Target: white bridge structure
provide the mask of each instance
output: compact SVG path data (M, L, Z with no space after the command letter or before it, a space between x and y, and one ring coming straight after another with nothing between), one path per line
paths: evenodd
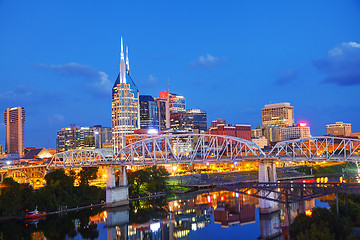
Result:
M259 163L259 182L277 182L275 162L278 161L287 162L310 161L344 161L357 163L359 176L360 174L359 168L360 154L360 139L343 138L326 136L305 138L279 142L271 149L266 150L262 149L253 142L236 137L221 135L197 134L176 134L172 135L163 135L151 137L129 144L116 152L110 149L83 149L71 150L55 154L52 159L46 167L48 169L99 166L107 166L107 203L113 206L120 202L126 202L128 196L127 185L126 166L137 165L191 164L229 163L246 162L254 161ZM120 172L120 181L114 177L116 170ZM114 182L121 182L121 186L117 187Z

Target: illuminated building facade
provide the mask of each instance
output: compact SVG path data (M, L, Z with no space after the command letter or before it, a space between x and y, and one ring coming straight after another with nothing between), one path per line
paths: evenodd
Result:
M169 108L170 114L175 113L181 112L185 112L186 110L186 99L182 96L172 93L168 93L169 103Z
M310 131L310 127L309 127L304 123L300 123L296 126L293 126L284 128L280 128L281 136L281 140L283 141L287 141L287 140L303 138L311 137Z
M265 127L263 127L263 132L265 137L268 141L268 145L271 145L271 143L275 143L278 142L282 140L281 135L281 127L277 125L268 125Z
M263 127L265 127L269 125L277 125L281 127L285 127L292 126L294 123L294 110L292 106L291 107L289 103L283 102L285 103L278 103L265 105L265 106L262 110L262 123Z
M112 91L112 138L114 151L117 152L125 145L125 135L133 133L135 129L140 128L140 124L139 97L139 93L138 89L133 81L130 76L129 60L128 55L128 49L126 52L126 61L125 63L123 48L122 37L121 39L121 46L120 69L119 74L114 84Z
M159 94L159 98L156 98L155 101L157 105L158 110L159 122L159 130L162 131L163 131L170 128L170 118L169 99L168 95L169 96L168 92L160 92Z
M339 122L334 123L336 124L330 124L326 125L326 129L327 135L340 136L351 136L351 124L347 123Z
M63 128L57 132L57 144L56 148L57 152L61 152L73 149L89 149L100 148L106 143L110 143L112 138L111 128L107 127L103 127L100 125L96 125L93 127L82 127L74 126Z
M207 117L206 112L199 109L190 109L185 112L179 112L170 114L170 126L172 130L185 130L192 131L196 129L200 131L206 131L207 127Z
M189 115L189 117L192 122L192 129L199 129L201 133L207 130L207 115L205 111L198 109L189 109L185 112Z
M156 103L155 102L153 97L149 95L140 95L139 99L140 103L140 128L143 129L154 129L158 130L159 128L159 121L158 108Z
M219 124L215 127L210 127L208 131L209 134L218 135L223 135L232 136L245 139L251 141L251 125L246 125L238 124L234 125L230 124Z
M22 157L24 154L24 133L25 113L25 109L22 107L15 107L13 108L7 108L4 114L5 134L5 150L8 155L16 157Z

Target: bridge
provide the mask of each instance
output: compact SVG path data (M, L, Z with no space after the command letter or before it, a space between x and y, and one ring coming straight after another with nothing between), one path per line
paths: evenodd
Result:
M115 204L119 197L123 199L127 199L127 185L126 166L141 165L188 164L234 163L254 161L259 163L259 182L277 182L275 161L291 162L308 161L341 161L354 162L358 167L358 173L360 174L358 162L360 161L360 139L354 139L325 136L306 138L280 142L275 145L271 150L267 151L263 150L253 142L236 137L221 135L197 134L176 134L172 135L162 135L148 138L129 144L117 152L105 149L82 149L72 150L55 154L51 161L47 164L46 169L98 166L107 166L107 202ZM116 170L120 172L120 187L115 185L119 180L114 178Z

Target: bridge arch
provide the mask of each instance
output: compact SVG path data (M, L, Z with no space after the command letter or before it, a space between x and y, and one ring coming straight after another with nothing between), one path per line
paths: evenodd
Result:
M267 154L269 158L276 158L280 160L299 161L352 161L356 162L360 160L360 139L343 138L339 137L323 136L318 137L314 137L297 139L287 141L279 142L273 147L271 151Z
M178 164L201 163L227 162L242 161L252 159L257 159L265 157L265 153L253 142L243 139L235 137L223 135L197 134L175 134L171 135L162 135L155 137L147 138L130 144L119 150L113 161L128 165L142 165L165 164Z
M46 168L69 167L84 167L95 166L102 163L102 162L106 162L110 161L113 157L113 151L104 150L100 149L76 149L70 150L64 152L56 153L51 160L47 165Z

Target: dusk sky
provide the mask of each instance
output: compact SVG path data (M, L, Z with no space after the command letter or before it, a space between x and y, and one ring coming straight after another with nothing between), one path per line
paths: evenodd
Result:
M1 115L8 107L23 106L26 112L25 131L25 147L56 147L56 131L73 124L80 126L91 126L99 124L111 127L111 88L119 72L120 50L120 36L129 48L130 67L131 75L141 94L149 94L157 98L158 92L167 90L169 78L171 92L183 95L186 99L188 108L199 108L207 112L209 124L214 118L224 118L228 123L251 124L252 128L261 125L261 109L266 103L289 102L294 106L295 122L308 121L313 136L324 135L326 131L325 125L339 121L351 123L353 132L360 132L360 0L329 1L168 1L32 1L0 0L0 105ZM5 143L5 127L2 116L0 131L0 145Z

